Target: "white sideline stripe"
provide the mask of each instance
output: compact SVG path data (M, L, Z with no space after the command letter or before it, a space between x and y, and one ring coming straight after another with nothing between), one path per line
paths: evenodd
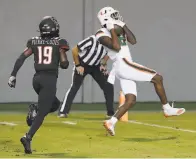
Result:
M164 126L156 124L153 124L141 122L133 120L129 120L128 123L136 124L141 125L153 127L168 129L172 130L185 132L196 133L196 130L192 130L179 128L178 129L173 127L168 126ZM43 123L60 123L72 125L77 125L77 121L73 122L75 121L46 121ZM24 123L26 122L18 121L14 121L14 123L13 123L9 123L10 126L15 126L18 124L26 124ZM104 121L91 121L79 120L82 122L87 122L85 123L91 122L92 124L92 122L96 123L94 122L100 123ZM7 125L4 123L8 123L8 122L4 122L3 121L4 125ZM2 122L0 122L0 126L1 124ZM16 123L17 123L16 125L15 122Z
M78 123L69 121L66 121L62 122L62 123L70 125L76 125Z
M18 125L12 122L0 122L0 125L6 125L11 126L15 126Z
M168 122L196 122L193 120L178 120L173 119L169 120L165 120ZM149 122L162 122L164 120L159 119L161 120L142 120L140 121Z
M185 132L196 133L196 131L194 130L185 129L177 128L179 129L167 126L165 126L154 124L140 122L138 121L130 120L127 122L135 124L148 126L160 128L169 129L179 131Z

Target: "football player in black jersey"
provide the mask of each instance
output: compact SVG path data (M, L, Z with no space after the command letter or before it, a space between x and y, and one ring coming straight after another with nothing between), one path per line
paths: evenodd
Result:
M64 39L59 38L59 25L57 21L54 17L48 16L43 18L39 25L40 36L31 38L27 43L27 47L23 53L19 57L16 61L12 72L8 82L9 86L14 88L16 84L16 77L17 73L24 62L30 55L34 54L34 67L36 72L33 78L33 87L35 91L38 95L38 105L37 114L34 121L33 121L29 131L27 132L25 136L20 139L20 140L24 147L25 153L29 154L32 153L31 148L31 141L36 132L40 127L45 117L48 113L56 111L59 108L60 102L56 96L56 85L58 76L58 72L59 64L62 69L68 69L69 64L66 53L69 49L68 42Z

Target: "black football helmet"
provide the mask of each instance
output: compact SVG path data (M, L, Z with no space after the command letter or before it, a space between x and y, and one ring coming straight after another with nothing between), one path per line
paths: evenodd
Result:
M59 36L59 29L60 27L58 22L56 18L51 16L45 16L42 20L39 25L39 29L41 36Z

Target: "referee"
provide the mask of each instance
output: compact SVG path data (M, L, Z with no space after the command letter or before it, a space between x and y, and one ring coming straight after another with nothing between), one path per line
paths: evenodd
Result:
M66 92L63 103L60 109L59 116L60 117L68 117L69 112L71 108L72 103L75 97L77 92L82 84L83 81L86 75L90 74L99 85L102 90L103 90L106 101L107 112L107 116L112 116L114 113L113 103L114 97L114 90L113 85L107 82L108 77L106 68L104 64L102 64L102 59L107 57L107 52L104 48L102 44L99 43L96 39L95 35L93 35L89 37L80 42L72 49L73 59L75 64L74 71L72 77L72 83L70 89Z

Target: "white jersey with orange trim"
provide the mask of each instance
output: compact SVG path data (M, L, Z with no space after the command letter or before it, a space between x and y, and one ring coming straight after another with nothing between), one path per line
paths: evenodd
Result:
M109 56L111 60L115 61L119 59L120 58L125 58L130 61L132 61L131 53L127 43L127 41L126 37L122 37L124 36L120 37L119 38L121 45L121 50L118 52L115 51L108 48L104 46L105 48L108 52L108 56ZM111 34L106 28L102 28L98 30L97 33L96 38L98 39L103 36L106 36L111 38Z
M116 76L120 81L121 88L124 94L134 94L136 97L137 95L136 81L146 81L150 82L155 75L156 75L156 71L155 71L137 63L133 62L129 48L127 44L127 39L122 39L121 43L121 49L118 53L104 46L107 51L108 51L108 55L110 58L110 59L114 61L112 70L111 71L108 78L108 82L114 85L115 79ZM107 36L111 38L111 35L109 31L105 28L102 28L97 32L96 37L98 39L103 36ZM119 37L119 41L120 39L124 37Z

